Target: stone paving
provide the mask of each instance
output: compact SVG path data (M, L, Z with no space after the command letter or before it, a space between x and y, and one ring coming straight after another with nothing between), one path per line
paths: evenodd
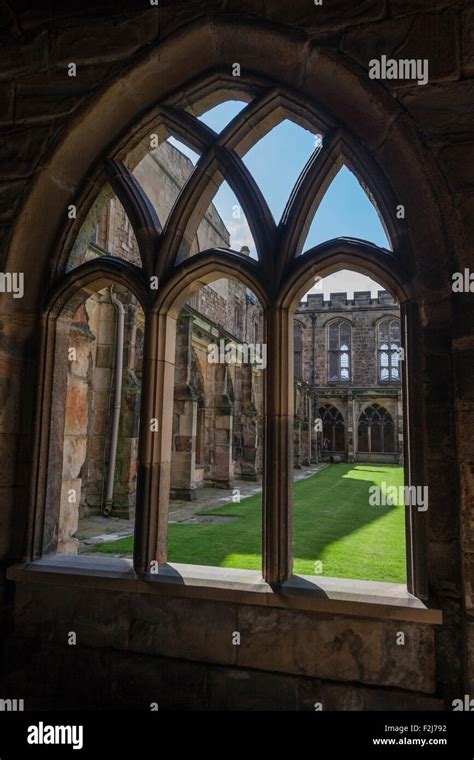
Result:
M236 518L231 518L212 516L201 516L195 514L206 509L212 509L218 506L232 501L232 489L201 488L197 492L197 500L192 502L181 500L172 500L170 504L169 523L186 523L190 524L227 522ZM79 553L86 551L93 545L112 541L132 535L134 528L134 521L95 515L80 520L78 530L75 535L80 542ZM262 488L260 483L235 480L234 489L240 489L241 500L262 492ZM318 464L299 469L294 471L294 482L309 477L327 466L326 464Z

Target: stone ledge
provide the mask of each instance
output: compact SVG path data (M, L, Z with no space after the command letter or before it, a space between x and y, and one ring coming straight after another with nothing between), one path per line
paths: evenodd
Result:
M101 558L65 555L52 555L32 562L11 566L7 572L7 578L18 583L40 583L120 591L199 599L338 614L385 620L400 620L424 624L442 625L442 611L428 607L402 585L378 582L322 577L310 576L293 576L282 584L272 587L264 581L259 573L254 571L181 564L169 564L162 566L157 574L136 575L131 560L116 558Z

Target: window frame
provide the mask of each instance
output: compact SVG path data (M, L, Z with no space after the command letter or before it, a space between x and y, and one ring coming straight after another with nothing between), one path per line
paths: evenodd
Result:
M348 319L340 318L336 318L329 321L326 325L326 345L327 367L327 379L328 385L350 385L352 381L353 362L352 359L352 324ZM341 327L347 327L349 332L348 346L347 350L341 348ZM337 364L337 379L331 378L331 356L335 356ZM346 353L348 357L347 378L341 377L344 368L341 365L341 359ZM331 348L331 330L336 327L337 329L337 348Z
M377 374L377 382L383 385L395 385L399 386L401 382L400 359L401 337L401 327L400 320L396 317L383 317L377 324L376 329ZM398 348L391 349L391 327L394 323L398 325L400 336ZM387 349L382 349L380 345L381 341L380 332L383 325L388 323L388 334ZM386 380L382 378L382 372L381 357L384 352L388 355L388 364L389 376ZM392 378L392 364L391 360L393 355L398 355L397 367L398 371L398 378Z
M361 412L357 421L357 434L358 440L361 422L365 423L367 427L367 435L368 447L366 451L360 449L358 444L358 449L361 453L376 454L396 454L397 448L395 421L389 411L384 406L374 403L366 406ZM379 421L381 448L376 450L372 449L372 434L373 420L376 414ZM385 451L385 424L390 424L393 429L393 449L390 451ZM368 420L367 414L368 410L374 410ZM361 419L365 415L364 420Z
M319 197L342 157L364 177L376 177L372 193L388 216L391 231L397 240L396 227L388 213L389 204L377 184L379 174L370 171L371 161L368 152L352 150L350 134L343 130L335 136L329 129L324 136L324 158L333 157L327 164L318 159L320 151L315 151L296 184L285 214L279 249L275 251L275 225L264 199L243 169L238 154L239 146L252 144L248 126L265 115L265 129L269 128L269 100L257 96L218 137L210 136L188 112L185 117L177 111L173 115L173 128L194 146L208 151L198 163L179 196L164 234L142 190L112 150L109 154L105 171L127 214L139 242L143 270L127 267L126 286L132 289L128 277L131 273L145 301L146 322L143 402L145 413L162 408L161 395L168 378L163 366L174 337L174 322L180 305L193 291L199 278L236 277L255 292L264 306L266 318L266 340L281 349L269 359L266 387L267 418L265 423L264 512L265 532L263 574L269 583L282 583L291 573L291 532L290 433L286 422L291 420L293 388L287 382L288 372L293 370L292 341L288 323L299 295L310 278L353 261L365 272L374 276L406 306L404 313L410 324L405 324L404 336L413 331L417 318L416 305L405 290L406 276L396 254L359 241L339 239L323 244L300 256L305 224L305 211ZM188 230L195 224L196 208L191 201L202 194L204 178L207 186L214 172L223 170L228 181L232 177L237 198L245 197L245 212L252 230L259 255L258 263L246 261L237 252L213 251L201 252L195 261L184 258L176 265L180 239L177 230ZM161 464L166 445L163 425L158 442L152 443L141 426L139 484L143 504L140 511L134 563L137 573L148 573L152 557L160 564L166 563L166 498L153 502L154 495L163 493ZM84 277L115 276L120 265L110 257L108 261L96 266L90 261L65 276L59 269L51 291L45 314L48 325L42 336L44 363L50 369L48 354L57 316L54 312L67 284L80 283ZM274 110L276 120L284 112L296 121L326 126L311 101L305 100L305 114L302 118L298 97L289 98L284 90L276 88ZM422 597L426 589L423 553L415 561L413 552L409 559L409 588ZM46 499L33 488L36 503L32 526L45 523ZM30 556L40 556L44 546L37 530L33 526ZM409 528L417 545L422 538L421 519L409 520ZM151 272L164 284L160 292L150 296L148 279ZM285 421L282 435L275 441L272 429L275 420ZM44 452L44 429L44 425L37 437L36 449ZM281 474L278 493L272 480L276 464ZM36 476L47 470L47 459L43 454ZM411 425L412 405L405 413ZM51 377L46 377L47 391L51 389ZM417 567L416 579L412 572L415 563ZM219 152L212 147L219 140ZM169 115L163 112L161 116L165 122Z

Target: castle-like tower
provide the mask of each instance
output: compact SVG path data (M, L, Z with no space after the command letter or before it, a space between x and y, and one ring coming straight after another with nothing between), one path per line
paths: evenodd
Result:
M379 291L377 298L371 298L371 291L354 293L354 299L347 299L347 293L331 293L328 301L322 294L309 293L306 301L302 301L295 315L294 330L295 364L295 433L294 441L296 466L337 455L343 460L374 462L401 462L403 458L401 367L401 331L399 306L387 291Z

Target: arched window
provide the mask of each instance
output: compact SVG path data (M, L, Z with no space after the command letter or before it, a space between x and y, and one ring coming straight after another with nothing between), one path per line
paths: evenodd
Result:
M296 379L303 379L303 327L301 323L295 321L294 330L294 370Z
M395 287L400 280L396 256L386 257L386 251L362 240L340 239L327 241L323 248L303 251L309 216L330 177L325 175L326 159L342 161L345 142L323 135L325 125L308 105L298 118L305 126L308 160L291 193L287 187L281 222L277 223L253 173L256 169L242 160L261 132L249 126L261 122L263 133L274 134L282 113L296 114L284 95L273 96L262 90L221 134L202 128L196 117L169 101L163 101L162 122L152 136L159 142L149 157L150 134L139 144L110 153L102 173L109 183L107 203L113 195L116 223L107 227L109 239L105 253L96 245L92 254L88 249L92 228L102 217L97 208L87 227L87 243L75 246L71 263L59 270L49 299L52 324L58 324L66 270L70 289L108 280L128 285L143 305L144 320L135 328L143 343L143 358L139 358L144 390L133 443L138 541L133 545L134 567L143 573L170 560L190 564L198 555L189 550L193 540L200 552L204 545L197 534L184 542L170 515L170 501L197 500L205 484L227 491L226 499L237 499L219 509L231 510L207 518L236 518L239 494L234 494L234 480L259 480L263 469L263 492L253 503L257 511L263 506L263 541L251 524L250 539L235 552L230 531L228 546L216 540L213 554L199 555L198 564L229 566L244 556L245 569L262 569L268 582L279 582L291 574L292 556L288 550L291 531L292 427L294 419L294 377L290 351L296 302L308 277L319 282L319 273L340 265L342 254L363 268L366 260ZM316 400L303 394L299 412L298 446L318 463L318 434L325 450L350 456L354 440L353 405L343 398L352 379L352 332L357 326L346 318L333 317L321 331L321 345L315 324L305 337L309 355L303 357L304 322L293 332L295 377L302 380L304 367L311 376L341 386ZM394 451L394 427L390 415L377 412L359 423L363 450L372 451ZM196 163L165 141L162 135L175 132L202 154ZM190 363L193 349L199 358L206 395L205 405ZM40 392L45 401L53 394L54 368L48 365L47 387ZM390 377L392 344L398 337L389 323L386 344ZM48 541L37 540L39 547L54 548L54 526L50 519ZM227 180L234 194L223 200L216 189ZM318 406L322 424L319 433L308 423ZM163 183L165 158L171 162L169 193ZM251 234L232 214L242 208ZM330 397L343 411L330 403L319 405ZM252 516L246 506L241 519ZM256 301L246 297L250 289Z
M383 383L400 382L400 367L399 363L400 355L400 343L401 339L400 330L400 320L387 318L378 323L377 334L378 368L378 376L379 382Z
M377 404L373 404L365 409L361 414L359 418L358 429L358 452L375 453L393 453L395 450L395 431L393 419L387 410Z
M326 405L319 408L318 412L319 416L322 421L322 445L321 447L323 452L340 452L345 451L345 429L343 416L337 408L331 405Z
M335 322L331 322L328 327L328 382L349 382L351 374L351 328L349 323L345 321L339 321Z

